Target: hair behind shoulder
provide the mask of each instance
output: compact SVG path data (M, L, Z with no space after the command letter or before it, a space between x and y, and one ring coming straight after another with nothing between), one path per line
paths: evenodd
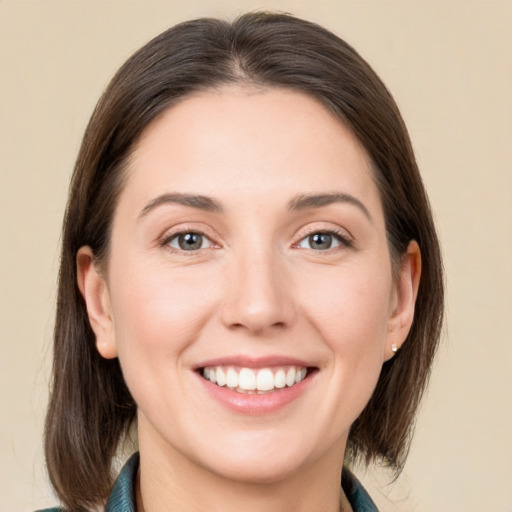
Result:
M63 229L54 342L53 375L45 435L46 459L51 480L66 509L78 510L104 502L112 486L111 463L120 441L135 418L136 405L124 381L118 360L105 360L97 352L85 305L77 286L76 255L81 246L90 245L99 266L107 260L112 219L123 184L126 164L135 145L145 128L165 110L194 92L232 83L246 83L299 90L320 100L336 117L353 131L371 157L384 208L390 253L397 266L410 240L417 240L422 253L422 274L413 326L407 340L396 357L385 364L374 394L363 412L351 428L347 456L369 462L379 458L399 472L407 453L414 417L428 377L440 335L443 313L443 280L440 250L427 198L417 167L405 125L389 92L371 68L350 45L318 25L283 14L253 13L241 16L232 23L206 18L180 24L159 35L134 54L117 72L97 105L85 133L72 178Z

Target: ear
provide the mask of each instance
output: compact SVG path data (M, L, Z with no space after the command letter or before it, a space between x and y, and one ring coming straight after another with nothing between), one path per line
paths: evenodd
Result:
M392 310L388 325L388 340L385 348L384 359L387 360L394 356L394 352L400 348L405 340L413 323L415 306L421 275L421 253L417 242L413 240L409 244L406 252L402 257L400 273L396 280Z
M102 274L94 262L94 256L91 248L87 246L83 246L79 250L76 257L77 273L77 283L86 304L87 311L90 324L96 336L96 346L98 351L104 358L109 359L117 357L117 346L115 338L114 320L113 316L108 288L106 281Z

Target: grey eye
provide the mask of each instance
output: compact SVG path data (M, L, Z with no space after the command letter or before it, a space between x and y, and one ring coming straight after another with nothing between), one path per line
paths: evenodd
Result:
M341 244L340 238L336 235L331 233L325 232L317 232L319 233L314 233L306 237L299 242L299 247L309 249L317 250L321 251L340 246Z
M173 248L178 249L185 251L193 251L198 250L204 248L208 246L210 242L208 238L200 233L189 232L187 233L181 233L174 236L168 243L169 246Z

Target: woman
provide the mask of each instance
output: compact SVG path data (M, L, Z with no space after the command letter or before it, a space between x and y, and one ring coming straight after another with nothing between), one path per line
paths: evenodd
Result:
M94 508L108 501L106 510L233 510L376 510L370 498L342 463L382 461L399 472L407 453L413 419L427 381L439 337L443 306L442 272L439 248L430 210L405 127L393 99L373 71L349 45L321 27L283 14L244 14L232 24L207 18L177 25L148 43L122 66L103 95L86 131L73 178L65 219L55 334L54 379L46 426L46 454L50 478L66 510ZM127 462L112 491L111 462L135 420L140 451Z

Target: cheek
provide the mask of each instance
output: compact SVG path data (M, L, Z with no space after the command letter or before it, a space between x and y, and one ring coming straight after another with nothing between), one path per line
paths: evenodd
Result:
M382 367L387 335L392 279L379 267L370 265L352 266L318 270L313 277L301 280L301 286L297 289L302 315L307 320L306 327L313 327L312 335L325 356L323 360L325 365L319 375L323 382L324 395L318 406L318 417L323 418L329 426L329 434L326 439L335 438L341 432L348 432L351 424L355 421L368 402L376 386ZM308 276L312 273L303 273Z
M347 356L351 354L363 353L368 351L374 353L384 346L387 333L387 329L390 312L391 276L381 271L377 272L370 269L352 269L330 272L323 277L324 286L319 278L318 274L302 294L305 303L304 310L308 312L311 321L324 336L336 353Z
M190 348L198 338L212 310L212 303L216 301L215 292L210 285L205 288L205 276L197 272L185 272L162 265L149 265L141 261L130 261L126 259L112 267L118 275L112 274L112 281L115 285L112 295L112 306L115 322L115 334L119 359L126 383L140 410L150 418L155 411L160 411L170 426L175 420L174 415L167 415L163 412L184 407L179 389L182 384L180 380L186 370L184 362ZM163 393L163 388L174 389L175 393ZM124 269L126 278L122 275Z
M120 359L124 372L129 372L133 365L139 373L148 369L155 372L168 371L179 368L181 361L180 356L195 340L207 321L217 297L212 279L208 279L199 272L173 268L160 264L148 264L142 260L124 258L113 267L112 282L116 284L111 293L112 305L115 322L115 333ZM125 278L121 275L124 269L128 269ZM164 359L168 365L160 364Z
M331 354L329 373L335 384L331 392L337 396L331 402L345 404L338 413L342 413L355 420L370 398L381 372L387 340L391 290L392 283L391 274L374 271L371 266L364 269L353 268L346 272L337 272L325 277L325 288L319 287L318 274L315 285L307 295L307 304L303 309L308 312L310 321L321 335L324 342Z

